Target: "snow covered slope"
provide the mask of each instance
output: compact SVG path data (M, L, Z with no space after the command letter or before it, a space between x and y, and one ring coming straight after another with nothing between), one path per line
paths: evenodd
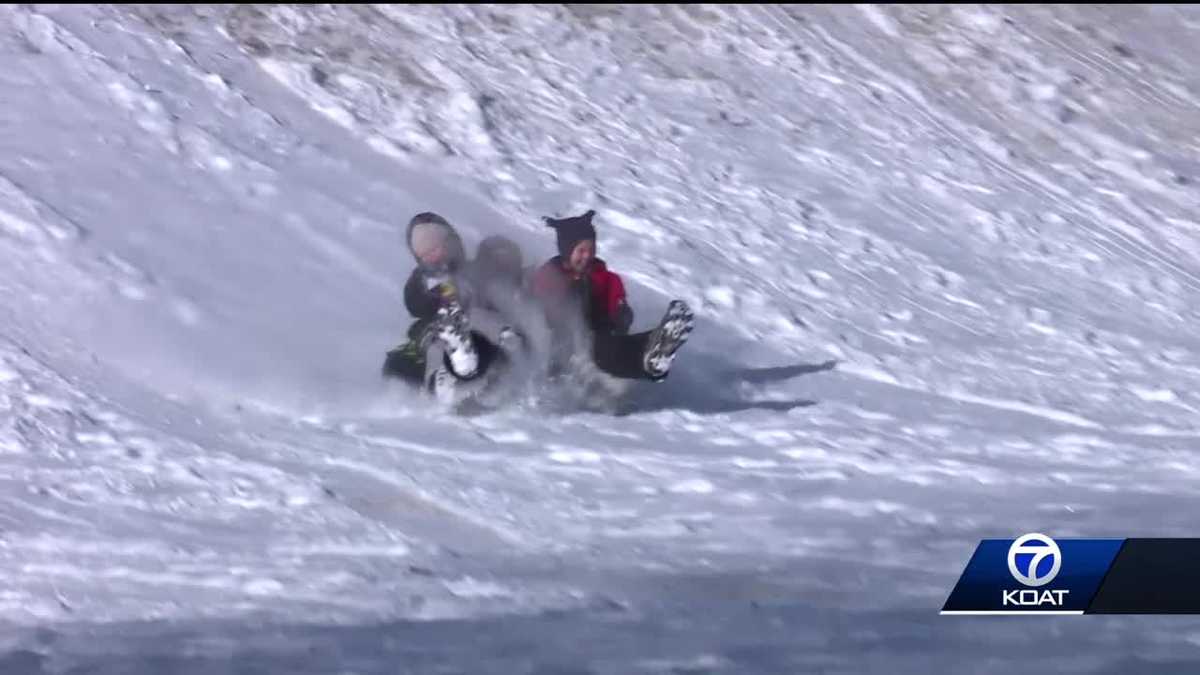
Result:
M978 539L1040 531L1056 536L1194 536L1200 444L1200 301L1200 11L1193 7L426 7L360 6L0 6L0 570L0 670L25 673L428 672L1009 672L1015 664L1057 672L1194 671L1200 661L1200 624L1186 619L1110 618L971 621L936 616ZM667 383L641 389L633 414L546 416L520 408L472 419L451 418L377 378L382 356L408 325L398 291L409 270L402 225L423 209L444 213L473 244L490 232L517 238L536 263L554 247L539 217L599 210L600 255L627 278L641 328L677 296L698 308L699 327Z

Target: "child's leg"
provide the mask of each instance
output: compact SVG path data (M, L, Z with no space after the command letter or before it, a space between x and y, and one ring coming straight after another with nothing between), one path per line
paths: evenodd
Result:
M426 368L424 357L419 348L418 344L411 340L387 352L381 373L385 377L397 378L419 386L423 380Z
M672 301L658 326L654 330L630 335L596 334L593 341L593 358L600 369L616 377L628 379L645 379L657 381L666 377L676 352L687 340L693 328L693 316L689 308L680 301Z
M616 335L598 332L593 338L593 358L599 369L615 377L626 379L651 379L643 365L643 356L652 331L627 335Z

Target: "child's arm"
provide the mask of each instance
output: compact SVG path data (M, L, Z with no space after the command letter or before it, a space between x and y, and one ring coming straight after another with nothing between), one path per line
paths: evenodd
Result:
M620 334L628 333L633 321L633 311L627 304L625 290L620 276L609 271L606 291L605 306L610 324L614 332Z

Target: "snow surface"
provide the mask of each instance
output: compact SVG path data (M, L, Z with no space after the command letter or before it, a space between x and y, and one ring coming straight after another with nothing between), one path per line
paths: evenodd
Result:
M1200 666L1200 623L1184 617L1075 617L975 620L936 615L979 539L1036 531L1058 536L1196 536L1200 437L1200 71L1200 9L1186 6L121 6L0 6L0 594L0 671L23 673L388 673L1195 672ZM547 415L523 408L460 419L379 380L379 364L407 325L399 290L410 268L402 227L419 210L443 212L473 244L497 231L522 242L533 264L554 250L540 217L599 209L600 254L627 279L640 326L650 326L673 296L698 309L698 327L667 382L638 390L632 415Z

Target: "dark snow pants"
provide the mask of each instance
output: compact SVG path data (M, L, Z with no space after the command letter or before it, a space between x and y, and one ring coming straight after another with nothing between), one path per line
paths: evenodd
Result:
M628 379L657 380L662 378L651 377L645 370L643 359L647 344L653 331L625 335L599 332L593 334L593 359L599 369L617 378Z

